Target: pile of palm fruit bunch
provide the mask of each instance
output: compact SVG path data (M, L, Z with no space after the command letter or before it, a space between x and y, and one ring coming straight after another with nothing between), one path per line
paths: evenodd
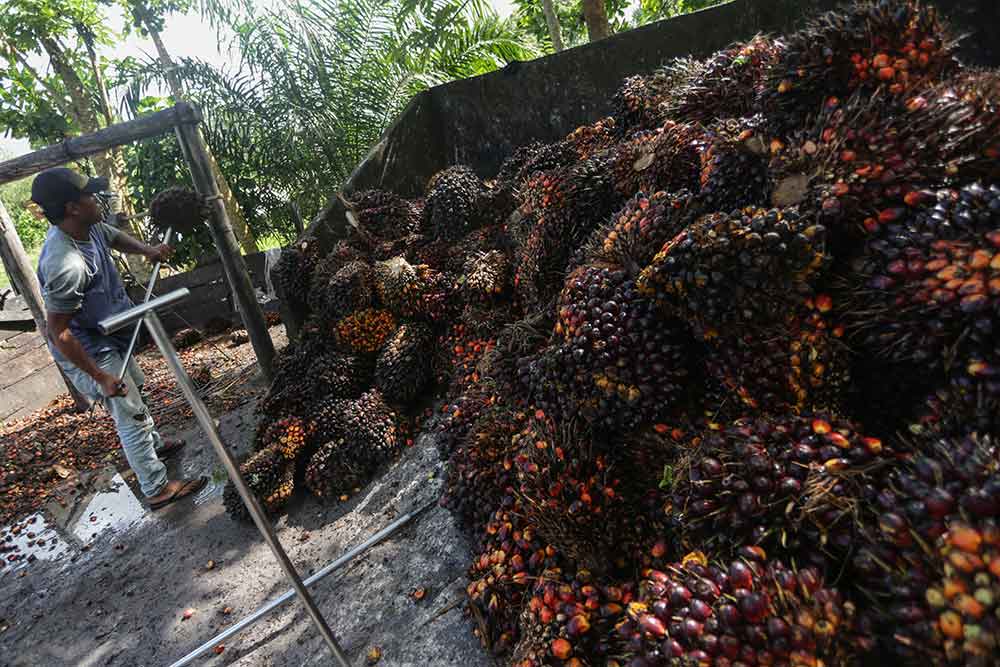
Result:
M471 543L466 603L475 637L498 659L519 667L797 666L875 664L1000 665L1000 124L1000 73L963 67L946 21L924 0L862 0L817 17L789 36L758 35L702 60L683 58L627 80L609 102L613 114L549 144L535 142L515 150L491 179L459 164L432 177L419 200L373 190L348 196L357 224L324 255L307 236L278 264L278 280L307 316L301 338L280 355L247 475L266 508L278 512L298 488L330 500L354 493L399 453L415 418L447 464L442 501Z

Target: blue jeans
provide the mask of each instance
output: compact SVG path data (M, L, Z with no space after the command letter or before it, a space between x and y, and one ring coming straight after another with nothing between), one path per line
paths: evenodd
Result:
M167 481L166 467L154 451L163 443L155 427L153 420L140 395L139 388L144 382L144 375L133 358L123 379L128 384L127 396L117 396L109 399L104 396L97 382L86 373L64 359L58 362L78 390L91 401L101 403L112 416L129 465L137 475L142 493L147 497L159 495ZM115 350L98 354L94 359L100 369L117 376L122 366L122 355Z

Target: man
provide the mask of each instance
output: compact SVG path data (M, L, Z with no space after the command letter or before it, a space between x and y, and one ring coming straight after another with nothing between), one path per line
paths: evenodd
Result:
M169 258L173 249L166 245L148 246L102 221L97 195L108 188L108 179L86 177L67 168L54 168L42 172L33 181L31 199L43 209L50 225L39 259L38 274L47 313L48 342L54 358L79 391L92 401L101 401L112 416L129 465L138 477L141 490L154 510L197 492L205 486L208 478L168 480L166 469L160 457L176 453L184 442L162 440L140 395L144 378L135 360L130 360L123 382L118 379L131 334L131 327L108 336L98 330L100 320L133 307L110 254L110 249L144 256L152 262Z

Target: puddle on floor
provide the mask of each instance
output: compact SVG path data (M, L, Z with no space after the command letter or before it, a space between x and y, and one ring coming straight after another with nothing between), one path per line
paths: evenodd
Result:
M58 561L68 556L75 560L75 556L88 549L96 541L113 541L114 537L133 527L147 516L148 512L121 474L112 467L95 474L86 485L94 491L83 492L64 506L54 502L48 503L43 510L0 530L0 556L5 564L0 573L15 572L36 561Z
M65 541L55 526L48 521L43 513L35 513L13 524L0 529L0 555L4 564L0 569L0 575L13 573L23 569L35 561L57 561L75 552L75 548Z

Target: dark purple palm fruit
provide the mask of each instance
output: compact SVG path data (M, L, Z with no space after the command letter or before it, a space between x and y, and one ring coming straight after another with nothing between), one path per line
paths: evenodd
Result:
M351 202L359 223L364 231L378 239L385 240L401 239L418 231L420 224L420 207L404 199L393 193L379 190L366 190L352 196Z
M727 213L705 215L668 242L641 273L636 283L642 295L653 299L669 313L706 328L763 327L783 321L792 307L801 303L812 294L813 284L828 261L824 245L825 229L800 215L795 207L785 209L755 210Z
M596 264L579 268L570 275L559 298L557 319L550 346L534 357L524 359L523 375L534 397L553 415L580 415L599 430L634 429L654 422L685 387L693 360L688 335L683 325L659 318L651 301L639 296L627 271L613 265Z
M428 183L423 211L423 227L425 232L437 238L453 240L460 238L483 223L481 212L482 203L487 193L484 183L469 167L458 165L449 168L435 174Z
M704 429L697 447L692 447L673 468L669 512L676 515L690 549L709 545L715 553L732 554L743 544L757 544L772 553L834 573L852 546L871 469L887 463L890 459L880 440L862 435L856 425L835 415L825 413L787 414L746 418Z
M636 601L626 607L626 619L615 627L612 651L630 657L618 664L640 664L652 667L693 664L732 665L852 665L869 646L856 630L854 605L837 589L827 586L819 572L812 568L792 569L777 560L767 560L760 549L746 548L739 559L726 564L710 564L703 554L696 552L664 570L648 570L640 585Z
M904 444L912 449L912 457L899 466L889 468L870 486L859 547L852 559L856 584L873 603L865 612L875 632L888 651L906 660L935 660L940 664L990 664L981 660L984 655L995 655L997 632L995 612L996 572L987 572L1000 539L995 529L1000 513L1000 454L993 437L973 435L955 436L928 430Z
M757 117L720 121L712 125L702 140L701 163L699 176L700 198L706 211L729 212L749 206L763 206L770 202L768 171L767 146L760 132L761 120Z
M375 366L375 385L385 398L398 404L407 404L415 400L420 392L432 379L432 361L435 343L435 337L429 326L419 323L407 323L400 326L394 335L389 338L379 353Z

